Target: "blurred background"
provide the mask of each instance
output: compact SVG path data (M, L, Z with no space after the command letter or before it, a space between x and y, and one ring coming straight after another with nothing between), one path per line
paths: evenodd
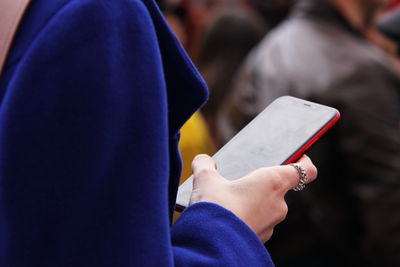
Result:
M213 154L279 95L292 95L336 107L342 112L342 121L334 131L317 143L310 154L319 169L318 184L299 194L288 193L289 214L286 220L275 229L274 236L266 245L277 266L400 266L400 186L400 60L400 0L159 0L158 3L171 29L176 35L208 84L210 95L208 103L186 123L182 130L180 146L184 164L182 182L191 175L191 162L195 155L202 153Z

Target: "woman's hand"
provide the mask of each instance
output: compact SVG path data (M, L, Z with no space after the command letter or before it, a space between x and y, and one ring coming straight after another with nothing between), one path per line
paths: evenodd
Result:
M194 176L193 185L193 190L190 201L191 204L199 202L212 202L221 206L231 211L245 222L258 236L262 242L267 242L272 235L274 226L285 219L288 209L284 197L287 192L292 189L299 183L300 177L299 172L292 166L281 166L261 168L247 175L240 179L233 181L227 180L218 173L213 159L207 155L199 155L193 160L192 167ZM307 156L303 156L297 163L304 167L308 176L308 182L313 181L317 175L317 170L310 160Z

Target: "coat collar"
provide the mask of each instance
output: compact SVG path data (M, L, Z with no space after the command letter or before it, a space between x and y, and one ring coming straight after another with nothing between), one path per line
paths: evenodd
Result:
M164 68L166 85L167 89L168 105L169 130L170 136L174 136L195 111L201 107L207 99L208 95L208 90L205 82L197 70L177 39L168 26L166 22L154 0L143 0L153 20L154 26L156 30Z

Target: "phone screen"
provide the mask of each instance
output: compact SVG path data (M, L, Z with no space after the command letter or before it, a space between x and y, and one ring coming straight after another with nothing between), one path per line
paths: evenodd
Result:
M235 180L259 168L280 165L288 162L302 149L312 144L309 142L324 130L327 130L327 126L331 124L333 120L338 119L338 111L332 108L289 96L285 96L277 99L264 110L221 149L213 156L219 173L228 180ZM179 188L178 195L177 204L185 207L190 196L192 185L191 177Z
M337 113L335 109L319 105L295 98L289 97L281 97L272 103L251 122L238 134L213 156L217 164L219 173L227 179L234 180L258 168L263 167L274 166L283 164L315 135L315 134L335 117Z

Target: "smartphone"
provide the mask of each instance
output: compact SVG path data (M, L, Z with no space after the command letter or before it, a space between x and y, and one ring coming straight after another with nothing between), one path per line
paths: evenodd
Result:
M275 100L256 117L213 156L219 173L228 180L233 180L238 179L251 172L259 168L287 164L297 161L305 152L314 143L325 133L336 124L340 117L340 113L334 108L289 96L283 96ZM193 177L191 176L179 187L177 196L176 207L176 211L181 211L188 206L193 184Z

